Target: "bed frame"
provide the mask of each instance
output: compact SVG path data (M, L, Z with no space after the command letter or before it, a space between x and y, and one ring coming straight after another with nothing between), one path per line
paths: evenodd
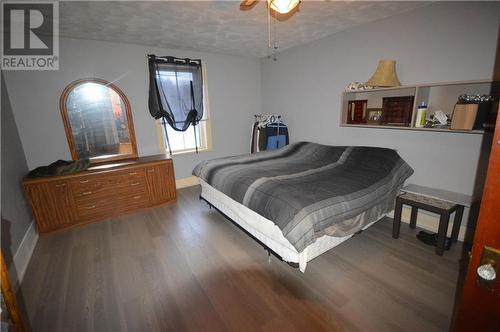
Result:
M299 268L299 263L289 262L285 261L280 255L271 249L261 241L253 235L232 219L219 209L211 204L211 203L200 194L199 199L203 201L208 205L209 209L214 209L245 233L255 241L261 245L267 252L270 260L270 256L272 255L274 256L281 261L289 265L294 268ZM363 231L358 231L360 232L355 233L355 235L360 233Z
M313 258L308 259L306 255L306 262L301 270L301 260L299 254L299 262L291 262L285 259L278 253L267 245L261 240L246 229L235 220L230 217L224 212L216 206L208 199L203 196L203 190L199 197L199 199L203 201L208 205L209 209L213 208L219 213L259 244L267 251L268 255L269 263L271 255L275 256L276 258L294 268L300 269L303 273L305 271L305 267L307 263L320 255L330 250L355 236L359 235L365 229L369 227L376 222L382 219L385 215L382 216L378 219L364 226L364 228L349 236L344 237L336 244L317 254L312 253Z

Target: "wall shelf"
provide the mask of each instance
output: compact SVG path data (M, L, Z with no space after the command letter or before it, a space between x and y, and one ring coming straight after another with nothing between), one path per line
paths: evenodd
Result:
M393 126L378 125L364 124L341 124L340 127L347 127L368 128L383 129L402 130L417 131L438 132L451 133L474 134L483 134L485 130L455 130L443 128L419 128L415 127Z
M425 128L415 127L417 107L421 102L425 102L428 106L427 117L436 111L441 109L450 119L458 97L462 94L489 94L492 83L492 80L473 80L469 81L463 81L436 83L427 83L385 88L375 88L370 90L358 91L347 91L342 93L340 127L352 127L386 129L426 131L455 133L482 134L485 130L456 130L441 128ZM404 96L413 96L414 98L411 116L411 122L408 126L390 125L379 125L375 123L349 123L348 119L348 102L354 100L367 100L367 109L382 109L382 102L384 97L401 97Z

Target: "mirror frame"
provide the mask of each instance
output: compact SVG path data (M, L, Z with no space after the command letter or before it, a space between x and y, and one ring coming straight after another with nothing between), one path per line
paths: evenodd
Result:
M125 94L115 85L105 80L97 78L82 78L74 81L67 85L63 91L60 98L60 110L71 155L73 160L77 160L78 156L75 144L73 138L72 131L66 105L68 96L76 86L88 83L95 83L107 86L109 88L113 89L120 97L125 108L127 119L130 142L132 147L132 153L128 154L120 154L104 156L100 156L89 158L91 163L91 164L100 163L116 160L129 159L138 158L135 134L130 104Z

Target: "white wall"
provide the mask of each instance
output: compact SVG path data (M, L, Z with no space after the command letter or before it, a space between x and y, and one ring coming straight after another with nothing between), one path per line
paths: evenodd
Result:
M445 2L435 4L390 18L366 24L280 53L277 62L214 54L161 49L144 46L85 40L61 39L61 62L59 71L5 71L5 80L29 169L59 159L70 159L69 153L58 104L60 93L73 80L84 77L99 77L116 83L127 95L131 103L140 156L159 153L154 123L147 110L147 80L146 53L202 58L208 65L208 82L214 151L174 157L176 178L186 178L199 160L248 152L250 123L255 112L281 112L289 124L292 141L307 140L331 144L372 145L396 148L415 170L412 182L471 194L482 136L445 133L426 133L392 130L345 128L339 128L340 96L344 85L353 80L365 81L369 78L380 58L393 58L398 60L398 75L403 84L424 82L481 79L492 77L499 8L499 3L455 3Z
M393 17L359 26L304 45L281 52L275 61L263 59L262 76L263 112L283 114L290 127L291 141L305 140L336 145L365 145L395 148L415 170L411 182L468 194L472 194L481 139L479 135L354 128L339 127L341 93L345 85L351 81L367 81L375 69L380 58L397 59L397 72L402 84L481 79L491 79L493 72L500 8L500 3L441 2Z
M252 115L261 111L261 88L260 61L255 59L215 54L162 49L144 46L86 40L62 39L60 45L60 71L5 71L5 80L29 169L61 159L71 159L59 109L59 98L66 85L79 78L95 77L114 82L127 96L131 104L139 154L148 155L159 153L154 119L148 114L148 79L146 54L169 55L181 57L201 58L207 65L208 89L213 136L213 151L178 156L174 156L176 178L188 177L196 164L201 160L223 156L245 153L249 150L249 135Z
M1 179L1 239L2 251L6 260L9 265L17 252L24 236L32 221L32 215L22 187L22 180L28 171L24 153L14 118L12 113L12 109L9 98L5 90L4 77L2 72L1 79L2 83L1 90L2 97L1 102Z

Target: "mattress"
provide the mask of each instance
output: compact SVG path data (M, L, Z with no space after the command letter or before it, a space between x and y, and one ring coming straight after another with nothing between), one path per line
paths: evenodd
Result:
M202 179L200 179L201 191L201 196L207 201L261 242L281 257L285 261L291 263L298 263L300 272L305 272L306 267L308 262L325 252L339 245L353 236L354 234L343 236L336 236L324 235L318 238L311 244L307 246L304 250L300 252L286 239L278 226L270 220L258 214L219 191L210 185ZM362 228L366 229L386 215L382 215L378 220L369 223Z

